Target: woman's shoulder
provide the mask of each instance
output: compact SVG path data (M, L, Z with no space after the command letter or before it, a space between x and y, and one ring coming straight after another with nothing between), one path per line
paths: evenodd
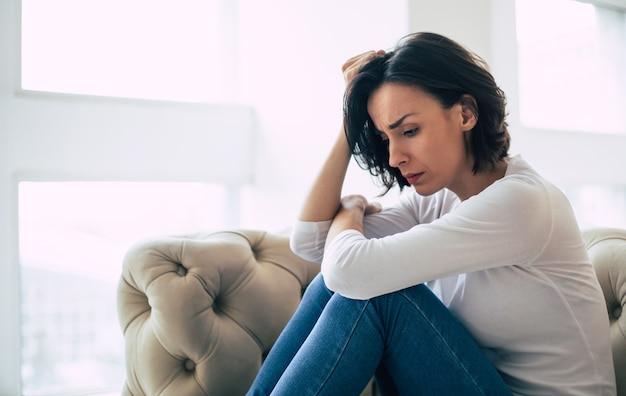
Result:
M551 194L557 190L553 184L546 179L519 155L509 159L507 170L505 176L493 185L495 191L502 194L506 194L510 198L514 199L514 202L518 201L527 202L535 199L540 202L544 202Z
M520 156L516 156L509 159L509 164L505 176L494 183L477 196L472 206L483 207L491 212L496 212L498 216L520 224L527 224L529 229L535 229L545 227L549 228L553 221L555 204L561 204L565 198L562 192L533 168Z

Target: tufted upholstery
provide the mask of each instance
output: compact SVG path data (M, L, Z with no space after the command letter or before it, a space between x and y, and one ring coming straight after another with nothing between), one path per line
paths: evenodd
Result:
M287 236L252 230L235 230L155 239L136 244L126 255L118 292L118 312L126 343L126 364L127 380L122 394L127 396L160 395L216 395L235 396L244 394L258 371L263 358L298 305L302 291L319 271L319 265L304 261L289 251ZM604 292L611 321L611 331L619 395L626 395L626 318L620 313L626 301L626 230L594 229L582 233ZM376 393L371 385L363 394Z
M118 296L118 310L126 341L127 382L124 391L125 395L235 395L245 393L260 367L263 355L267 353L300 301L301 292L319 270L319 265L303 261L289 251L288 238L259 231L231 231L165 238L139 243L126 254Z
M626 315L621 315L626 304L626 230L603 228L587 230L583 232L587 250L596 270L597 275L605 296L610 322L618 395L622 396L626 395Z

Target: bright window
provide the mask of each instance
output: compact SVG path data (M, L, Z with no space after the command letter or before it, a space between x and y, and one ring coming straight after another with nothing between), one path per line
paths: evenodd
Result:
M580 137L595 134L626 135L626 18L626 14L618 7L608 8L572 0L515 0L518 54L519 118L522 126L548 136L554 136L552 132L559 131L562 139L568 139L568 133L577 133L578 141L584 141ZM607 184L593 183L593 177L586 176L579 184L570 181L560 185L570 200L581 228L602 227L626 227L626 187L621 180ZM588 153L587 158L579 158L583 164L595 172L615 172L611 170L597 169L597 158L603 155L602 151ZM601 139L597 137L594 148L602 150ZM565 162L555 161L555 166L572 167ZM553 151L564 156L568 154ZM537 144L541 144L541 136Z
M626 228L626 186L622 185L597 185L581 185L568 187L564 187L564 191L571 203L575 212L579 226L583 229L598 227L605 227Z
M228 72L233 69L229 56L231 36L223 33L233 24L226 0L22 0L21 84L24 90L120 97L195 102L226 101L234 83Z
M227 189L219 185L199 183L59 182L21 182L19 186L19 246L21 279L22 389L24 395L90 394L121 391L125 377L123 340L116 309L116 292L124 254L132 244L149 237L217 229L225 227L224 209L229 199Z
M626 53L626 13L571 0L516 0L516 18L519 66L520 120L523 125L534 128L599 133L626 134Z

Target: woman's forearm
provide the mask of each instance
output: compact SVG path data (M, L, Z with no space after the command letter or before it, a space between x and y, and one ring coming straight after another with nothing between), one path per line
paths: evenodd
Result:
M339 208L341 200L341 193L351 155L345 135L342 129L326 160L312 186L298 217L302 221L325 221L333 219Z
M299 220L315 222L331 220L335 217L340 206L342 189L351 155L346 136L342 127L340 133L331 151L306 198L298 218ZM383 50L377 51L368 51L349 59L343 64L342 69L346 86L349 86L351 82L362 66L379 55L384 54Z
M355 230L364 235L363 223L364 211L365 210L353 207L349 208L342 206L339 210L334 218L328 233L326 241L329 242L333 240L337 235L346 230L350 229Z

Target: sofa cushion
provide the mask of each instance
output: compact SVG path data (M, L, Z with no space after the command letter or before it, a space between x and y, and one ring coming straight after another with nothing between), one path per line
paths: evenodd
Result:
M118 311L126 342L127 379L124 395L244 395L259 369L264 355L268 352L299 303L302 291L319 271L319 265L307 262L294 255L288 247L288 238L259 231L242 230L207 233L160 238L136 244L126 255L118 295Z
M623 315L623 309L626 304L626 230L607 228L598 228L583 231L583 235L589 256L594 265L598 279L602 288L606 302L609 318L614 362L615 366L618 395L626 395L626 315Z

